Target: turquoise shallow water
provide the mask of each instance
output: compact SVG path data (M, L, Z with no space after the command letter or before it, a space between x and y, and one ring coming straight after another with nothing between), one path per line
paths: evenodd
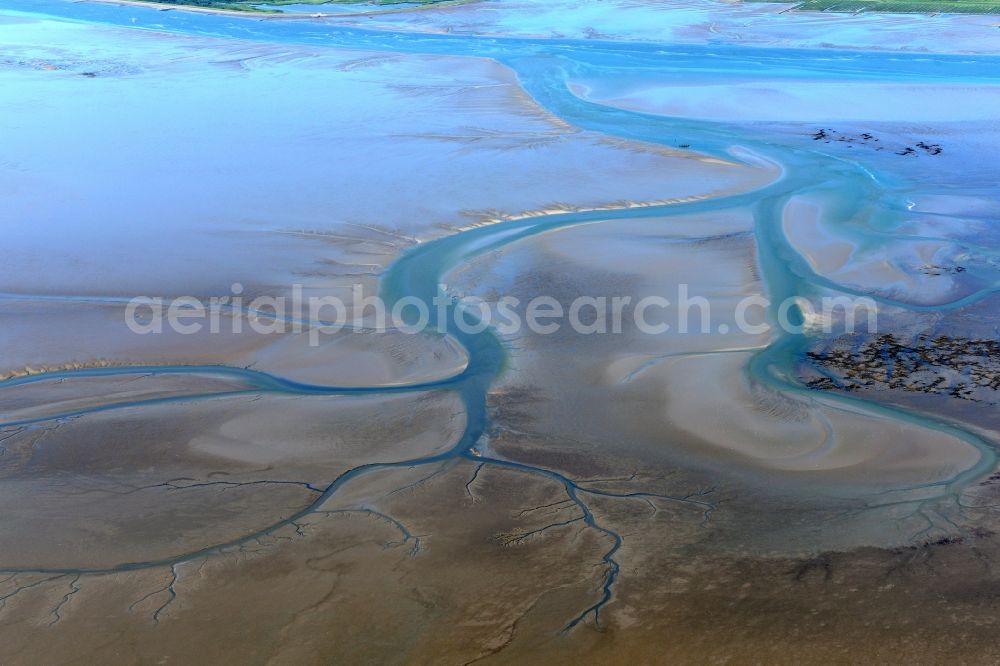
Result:
M843 234L859 244L877 243L906 219L907 202L916 187L899 174L817 150L807 142L759 134L738 125L668 117L613 108L581 99L567 85L573 78L611 79L623 71L634 77L668 71L677 78L698 81L748 78L765 70L771 79L973 84L1000 83L1000 57L800 50L719 45L704 46L567 40L514 39L376 32L303 21L262 21L254 19L49 0L0 2L1 9L51 15L88 23L200 36L277 43L317 45L397 53L490 57L510 67L527 93L540 105L572 126L614 137L689 149L729 160L741 159L730 150L737 145L782 166L783 176L759 190L694 202L625 210L551 214L472 229L417 246L399 258L380 279L388 305L413 296L430 303L446 273L478 256L540 233L601 220L668 216L742 208L753 210L760 268L772 304L794 296L813 300L828 292L870 297L884 305L902 310L942 313L975 305L1000 290L1000 279L988 268L972 269L968 278L981 286L960 298L929 305L844 285L816 273L783 235L780 212L791 197L809 194L824 199L833 218L844 220ZM604 558L609 568L600 600L568 623L569 628L591 613L596 613L610 599L619 568L615 558L622 537L597 522L583 496L601 493L549 470L482 456L472 450L488 427L487 392L504 370L506 352L498 337L489 330L476 334L448 330L469 354L469 365L460 375L439 381L384 388L353 388L305 385L255 371L207 366L139 367L45 373L2 383L0 387L64 378L137 373L225 374L251 384L256 391L296 394L372 394L439 389L460 393L468 419L464 434L450 451L424 458L356 467L331 483L310 507L241 541L273 531L318 508L350 480L377 469L430 464L456 458L519 469L558 481L581 510L586 524L612 537L613 545ZM981 451L979 463L946 482L932 484L939 492L928 501L946 500L996 467L995 445L960 424L843 395L829 395L828 400L958 437ZM809 396L811 392L795 380L797 365L813 341L807 336L786 332L753 358L746 371L754 380L792 395ZM126 570L175 564L239 543L230 541L155 562L129 562L109 570ZM996 247L991 236L977 239L984 249ZM46 418L78 416L103 408L95 408ZM94 572L103 570L58 569L54 573ZM107 408L153 404L149 402L116 404Z

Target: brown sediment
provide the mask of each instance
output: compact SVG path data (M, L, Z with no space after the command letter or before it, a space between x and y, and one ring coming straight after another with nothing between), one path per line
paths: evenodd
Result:
M1000 581L993 563L1000 554L997 537L984 529L895 549L868 548L773 558L685 551L686 530L665 528L685 518L667 511L651 518L645 506L616 514L626 534L622 577L598 627L591 620L563 635L567 610L587 605L594 597L595 566L606 543L573 521L573 509L560 508L556 485L511 471L488 469L476 480L477 503L468 500L462 487L475 468L468 462L405 493L379 500L379 513L333 507L256 544L177 567L109 576L3 576L4 616L23 632L9 632L0 650L6 664L75 659L123 662L140 661L150 654L177 661L238 661L242 663L320 663L333 654L348 663L392 661L403 655L408 663L505 663L528 660L555 663L745 663L812 664L854 661L860 653L885 663L993 663L998 658L993 607ZM420 538L418 549L400 533L394 519ZM492 535L534 535L514 544Z

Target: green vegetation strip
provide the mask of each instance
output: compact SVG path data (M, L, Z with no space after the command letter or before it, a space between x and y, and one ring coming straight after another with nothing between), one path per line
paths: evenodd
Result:
M323 5L342 4L364 4L384 6L401 5L432 5L450 1L448 0L143 0L150 3L182 7L187 6L223 10L273 13L280 12L281 5L304 4L316 5L318 11L322 10Z
M904 13L921 13L926 14L949 13L1000 14L1000 2L976 0L806 0L791 8L795 10L861 13L867 12ZM787 2L787 0L755 0L763 2Z

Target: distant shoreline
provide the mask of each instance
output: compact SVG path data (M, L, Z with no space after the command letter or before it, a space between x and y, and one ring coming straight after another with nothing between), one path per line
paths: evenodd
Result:
M415 7L401 7L397 9L390 8L376 11L348 12L326 12L318 11L314 13L298 12L272 12L245 10L237 10L207 7L185 4L167 4L142 0L75 0L79 2L83 2L142 7L163 11L185 11L243 17L255 17L261 19L279 19L312 20L319 18L355 17L360 16L418 11L433 8L440 8L468 4L477 0L447 0ZM317 3L317 8L323 7Z
M787 4L792 5L779 13L794 12L812 12L834 14L882 14L886 15L903 14L917 14L929 16L944 15L984 15L991 16L1000 15L1000 3L982 0L851 0L840 0L746 0L755 3Z
M187 11L199 13L219 14L223 15L247 17L294 19L311 18L316 18L315 14L299 14L275 12L246 11L196 6L184 4L169 5L162 3L139 0L77 0L83 2L141 7L164 11ZM329 15L323 13L324 17Z

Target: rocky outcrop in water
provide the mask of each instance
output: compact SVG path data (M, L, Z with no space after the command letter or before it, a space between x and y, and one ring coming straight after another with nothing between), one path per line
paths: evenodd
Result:
M837 142L847 144L847 147L852 148L856 145L870 148L876 151L890 150L901 156L917 156L921 154L936 156L943 153L943 147L939 144L932 144L925 141L919 141L914 145L901 145L894 147L885 144L877 137L871 133L865 132L858 134L850 134L827 128L821 128L810 135L814 141L822 141L826 143Z

